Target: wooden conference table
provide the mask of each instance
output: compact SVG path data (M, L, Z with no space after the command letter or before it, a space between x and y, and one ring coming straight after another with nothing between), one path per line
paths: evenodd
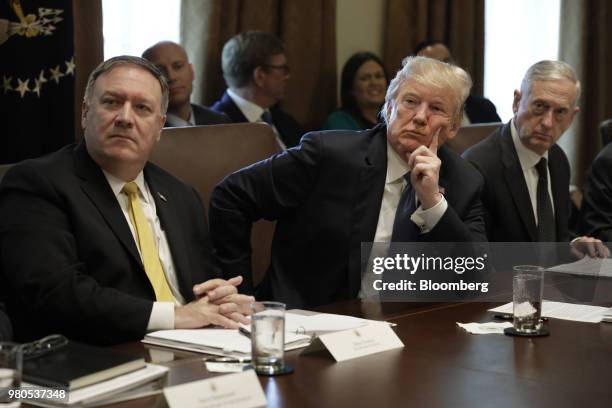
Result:
M405 344L404 348L339 363L321 356L299 356L299 350L287 352L286 360L295 370L294 374L272 378L259 377L270 407L394 407L399 406L432 407L611 407L612 401L612 324L592 324L551 319L548 323L552 335L540 338L515 338L502 335L471 335L456 326L455 322L485 322L494 319L487 309L497 305L489 303L439 304L394 303L379 304L350 301L319 308L321 312L339 313L375 319L382 319L397 323L396 332ZM170 352L173 360L164 364L171 368L168 380L170 385L221 375L208 373L199 354L132 343L117 347L149 358L151 349ZM163 396L158 396L112 405L116 407L149 407L163 404Z

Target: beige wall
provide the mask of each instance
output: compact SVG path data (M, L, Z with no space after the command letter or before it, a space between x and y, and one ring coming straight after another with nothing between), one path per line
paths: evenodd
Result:
M383 24L385 8L385 0L337 0L337 8L336 21L338 88L340 87L340 80L342 68L346 60L354 53L358 51L372 51L381 57L383 44Z

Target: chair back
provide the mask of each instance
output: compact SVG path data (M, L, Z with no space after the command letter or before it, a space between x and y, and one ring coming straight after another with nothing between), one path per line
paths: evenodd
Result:
M602 147L605 146L612 141L612 119L608 119L601 122L600 126L600 130L602 142Z
M226 176L237 170L264 159L280 151L274 132L268 125L257 123L230 124L174 128L165 128L162 132L161 138L153 150L150 160L170 173L194 186L201 196L208 212L210 197L213 188ZM261 220L253 225L251 241L252 249L252 268L254 283L259 282L264 275L269 265L271 247L275 223Z
M0 164L0 182L4 176L9 169L14 165L12 164Z
M483 140L501 126L503 126L501 122L495 123L474 124L460 127L456 136L452 140L448 140L445 144L458 154L461 155L465 150Z

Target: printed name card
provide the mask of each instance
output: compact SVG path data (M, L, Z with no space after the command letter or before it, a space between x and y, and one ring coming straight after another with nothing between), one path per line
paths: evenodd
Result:
M348 360L385 351L405 347L402 342L387 323L372 323L363 327L332 333L322 335L316 338L301 354L307 354L325 350L329 352L335 360L339 362Z
M267 400L254 370L250 370L239 373L230 374L170 387L165 388L163 392L170 408L208 408L226 406L236 408L249 408L262 407L267 405Z

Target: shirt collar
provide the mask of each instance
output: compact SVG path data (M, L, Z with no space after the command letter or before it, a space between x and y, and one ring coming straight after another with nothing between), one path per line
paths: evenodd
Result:
M541 156L526 147L520 140L514 119L512 119L510 124L511 130L512 139L523 171L529 169L533 168L540 160L543 157L548 160L548 150Z
M193 110L190 105L190 112L188 120L186 121L180 117L172 113L167 113L166 118L167 123L175 127L196 126L194 117Z
M256 122L261 121L261 116L264 111L264 109L258 105L242 97L230 89L228 87L227 93L242 112L249 122Z
M387 167L386 182L387 184L396 183L399 181L401 181L405 174L409 172L410 170L407 164L392 147L387 139Z
M102 170L115 196L115 197L119 197L124 186L126 182L103 170ZM140 192L140 197L146 202L148 202L147 194L143 194L146 190L145 182L142 170L137 176L134 182L138 185Z

